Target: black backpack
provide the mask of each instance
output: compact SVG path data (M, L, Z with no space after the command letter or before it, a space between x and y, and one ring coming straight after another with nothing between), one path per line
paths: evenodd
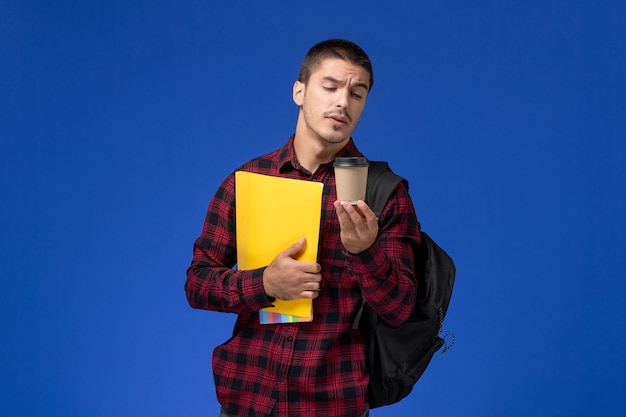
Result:
M442 338L442 325L451 298L456 270L453 260L425 232L421 232L421 243L415 251L415 273L418 283L415 309L411 317L403 324L396 328L390 326L380 319L374 311L369 309L364 300L352 326L361 329L366 336L366 346L367 362L370 379L368 390L368 402L370 409L395 403L409 395L417 381L425 371L433 356L446 343L444 338L450 334L452 341L442 350L443 354L454 344L454 336L451 332ZM384 208L388 199L398 183L404 181L408 189L408 182L403 178L393 173L386 162L370 161L366 201L378 218Z

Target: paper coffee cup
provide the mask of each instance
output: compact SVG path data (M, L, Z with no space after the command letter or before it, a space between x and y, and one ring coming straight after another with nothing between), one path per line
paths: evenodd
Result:
M334 167L337 199L341 201L348 201L354 205L360 200L364 200L366 194L367 178L369 163L365 157L344 157L342 158L336 158L334 162Z

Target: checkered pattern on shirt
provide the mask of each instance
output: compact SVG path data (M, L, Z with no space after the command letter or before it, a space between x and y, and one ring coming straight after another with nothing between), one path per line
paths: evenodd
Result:
M412 202L404 185L400 183L381 216L379 238L370 249L358 255L347 254L340 241L339 226L333 203L336 199L332 161L321 165L313 175L300 166L294 154L292 137L282 148L244 164L238 169L263 174L324 183L318 262L322 265L322 291L313 303L314 321L310 323L259 325L258 310L271 305L271 301L264 292L262 280L263 270L237 271L232 269L236 263L235 202L234 172L224 180L210 203L200 237L194 242L193 259L187 272L186 293L191 307L239 314L231 339L214 350L212 364L218 400L231 416L268 416L276 406L276 416L358 416L365 412L368 380L365 362L363 337L351 325L363 294L371 307L392 325L398 325L409 316L416 292L413 264L412 247L419 243L418 223ZM351 140L337 156L363 156Z

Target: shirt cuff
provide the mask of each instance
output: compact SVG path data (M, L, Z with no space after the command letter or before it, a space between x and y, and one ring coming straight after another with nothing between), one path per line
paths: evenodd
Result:
M274 299L268 296L265 292L263 284L263 275L265 268L254 269L250 271L250 275L242 279L242 288L244 297L248 306L250 306L255 312L263 308L269 307L273 305Z

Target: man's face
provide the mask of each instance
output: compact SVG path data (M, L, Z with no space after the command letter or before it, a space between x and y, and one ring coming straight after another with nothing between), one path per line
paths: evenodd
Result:
M340 59L329 58L321 61L317 68L313 71L307 84L297 81L294 85L293 97L294 101L300 108L301 113L298 122L304 126L297 126L297 133L301 133L312 139L333 144L338 144L348 139L356 127L365 105L369 89L370 74L367 70L361 67Z

